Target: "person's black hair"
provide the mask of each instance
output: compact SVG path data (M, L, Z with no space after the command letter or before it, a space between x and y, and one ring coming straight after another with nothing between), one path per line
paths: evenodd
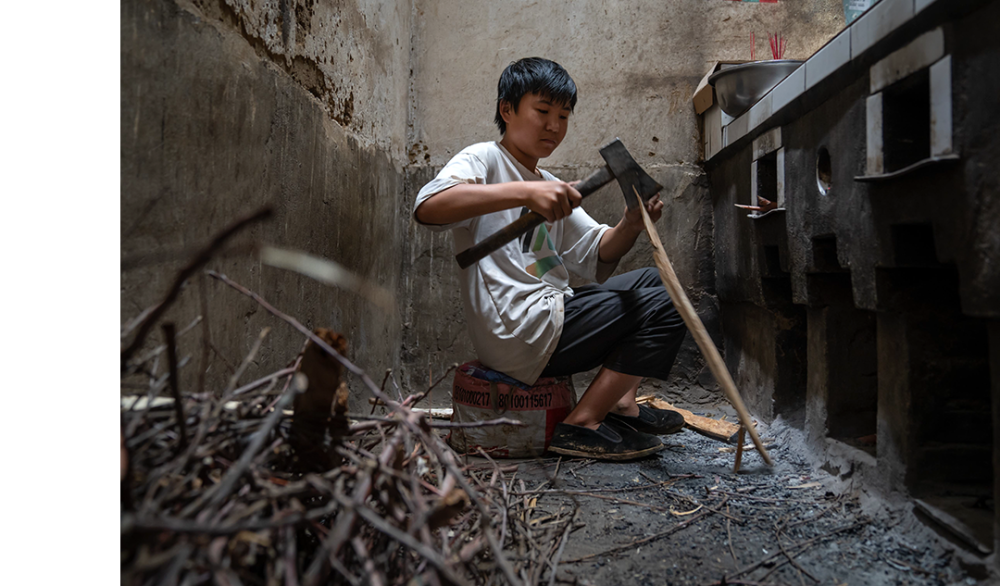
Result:
M506 133L506 124L500 113L501 101L509 102L516 113L521 99L525 94L536 93L546 97L556 103L568 105L571 112L577 103L577 91L575 83L563 67L551 60L535 57L531 57L512 62L503 72L498 83L498 93L495 117L495 122L502 134Z

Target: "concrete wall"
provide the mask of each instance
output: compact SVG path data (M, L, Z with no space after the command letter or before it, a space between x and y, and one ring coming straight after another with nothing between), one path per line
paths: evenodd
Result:
M991 510L973 511L954 494L992 495L998 484L994 418L998 403L996 331L1000 311L997 227L1000 223L1000 195L995 169L1000 162L1000 115L991 99L1000 86L996 63L1000 56L1000 3L993 0L937 0L911 12L867 50L856 51L857 28L850 31L852 56L760 123L729 143L706 163L715 204L717 292L725 316L727 360L759 416L791 416L804 427L809 447L824 460L824 468L884 494L917 498L920 508L950 533L962 534L974 568L1000 559L984 557L1000 533L1000 518ZM779 132L785 209L752 219L732 205L751 201L753 160L759 166L767 155L760 146ZM783 373L800 376L805 367L806 382L782 405L778 380ZM805 313L805 336L786 338L785 319L797 320ZM883 10L907 8L906 0L883 0ZM813 64L824 67L822 56L805 64L807 77ZM872 13L851 25L868 27ZM884 159L885 169L871 169L877 159ZM758 184L757 189L777 190L774 184Z
M303 250L335 260L393 292L398 289L407 218L400 213L404 182L401 160L404 147L411 11L409 2L347 2L128 0L121 3L121 242L123 258L200 246L231 221L268 203L275 207L276 217L236 238ZM399 362L400 314L376 309L360 297L334 290L295 274L263 266L246 253L214 260L209 266L256 291L310 327L330 327L347 335L350 356L377 378L380 371ZM213 350L208 364L210 388L217 388L230 374L226 363L238 365L263 326L274 327L244 382L282 367L301 348L302 336L239 294L215 282L194 278L169 316L181 328L199 313L198 288L205 285ZM121 314L123 322L161 299L183 261L172 261L123 271L121 278ZM201 332L197 329L180 340L180 356L192 355L184 390L190 392L201 358Z
M284 71L298 85L314 96L327 114L367 146L375 146L389 153L395 162L400 160L405 149L411 21L411 1L403 0L385 2L372 0L177 0L177 5L201 16L212 26L238 34L250 45L261 59Z
M474 0L417 0L416 5L412 101L417 120L411 144L411 162L441 165L467 144L498 137L493 121L498 75L508 63L525 56L544 56L563 64L577 83L581 97L565 142L546 164L548 169L598 164L597 148L619 135L643 166L693 163L698 157L699 134L690 99L697 84L714 60L749 60L751 31L757 34L757 58L770 58L766 36L770 31L780 31L790 40L785 58L807 58L844 26L842 2L836 0L800 0L767 5L719 1L609 2L599 0L543 1L524 5Z
M767 33L780 30L789 40L786 58L807 58L845 25L841 0L801 0L771 4L696 1L664 2L543 1L528 5L464 0L419 0L415 3L411 119L407 200L411 202L420 186L459 150L471 143L500 138L493 122L498 75L509 62L525 56L545 56L564 65L578 85L579 100L567 137L555 154L540 165L566 180L579 179L603 164L597 148L619 136L640 164L665 187L666 211L659 224L660 236L683 284L714 336L720 331L718 304L714 295L713 216L707 181L700 168L700 133L690 97L713 61L749 58L751 32L757 33L757 57L769 57ZM404 326L404 362L415 381L427 379L427 370L470 359L474 354L462 320L450 234L436 235L411 224L405 299L411 300ZM715 386L690 338L680 353L670 385L676 390L687 389L691 398L706 397L702 388ZM607 187L587 200L584 207L599 221L615 224L624 210L620 194ZM620 271L653 265L649 246L642 238L634 251L622 261Z
M349 0L329 2L298 0L127 0L121 4L122 256L182 250L201 244L235 218L268 202L276 206L277 218L243 237L304 250L336 260L398 294L399 310L387 314L354 297L288 273L264 267L244 255L220 259L211 264L314 327L329 326L348 335L352 355L377 378L384 367L401 367L400 384L420 389L431 375L473 357L460 304L450 235L435 235L414 225L409 217L415 193L455 152L469 143L499 138L492 124L496 79L506 63L523 56L544 55L565 64L580 86L580 101L566 142L545 166L565 180L580 179L602 163L596 148L619 135L642 165L664 186L669 210L660 223L661 237L688 292L712 332L720 332L718 305L714 294L713 219L707 181L700 168L699 130L689 97L713 60L748 58L750 31L757 33L759 55L767 52L766 32L780 29L790 40L788 57L807 56L843 26L840 0L754 4L693 1L665 3L542 2L528 5L446 0ZM214 346L209 363L210 382L224 380L228 364L239 363L262 326L277 325L246 378L281 367L300 337L233 292L207 282L209 323ZM121 295L123 322L160 299L181 262L174 261L123 271ZM674 387L696 391L714 384L690 341L676 362ZM620 195L608 188L590 198L586 209L600 221L615 223L623 212ZM170 316L181 328L200 312L195 281ZM652 265L649 247L643 241L621 264L621 271ZM188 373L200 368L200 332L188 334L180 353L194 357Z

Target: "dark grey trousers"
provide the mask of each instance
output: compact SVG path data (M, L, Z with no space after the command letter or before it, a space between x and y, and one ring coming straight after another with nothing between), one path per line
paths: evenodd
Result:
M600 285L589 285L574 289L574 295L564 299L564 325L557 347L541 376L565 376L592 369L600 365L616 372L665 380L668 376L687 329L662 283L656 269L647 268L612 277Z

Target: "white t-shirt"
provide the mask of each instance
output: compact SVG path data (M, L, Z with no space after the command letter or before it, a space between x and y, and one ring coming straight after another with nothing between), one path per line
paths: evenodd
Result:
M570 272L589 281L604 282L618 264L599 263L598 252L601 239L608 226L596 222L581 208L575 208L569 217L552 223L545 223L518 239L507 244L461 272L462 295L470 336L480 361L485 365L528 384L534 384L557 346L563 325L563 297L573 295L568 281ZM460 183L491 184L519 181L557 180L553 175L540 169L541 177L526 168L495 141L471 145L452 158L436 177L421 189L415 202L414 211L430 197ZM513 208L446 225L424 225L433 230L452 230L456 254L483 240L527 212L527 208Z

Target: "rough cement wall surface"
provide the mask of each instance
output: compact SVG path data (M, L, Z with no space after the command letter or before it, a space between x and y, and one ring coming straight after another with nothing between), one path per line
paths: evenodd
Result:
M433 232L409 220L406 239L409 246L403 268L400 298L403 305L403 330L401 360L404 368L403 381L413 388L425 388L429 377L439 378L441 371L454 363L462 363L475 359L475 353L467 332L451 232ZM421 187L435 176L436 169L425 166L408 168L402 217L409 219L417 194ZM443 384L431 397L432 404L450 407L450 383Z
M715 60L749 59L750 33L756 32L758 57L769 57L766 33L780 30L789 41L787 58L806 58L844 26L841 0L809 0L764 4L693 0L666 2L543 1L528 4L459 0L416 0L413 100L419 122L412 137L411 162L441 165L467 144L499 137L493 121L498 76L507 63L526 56L543 56L563 64L577 83L580 97L567 139L545 164L546 168L599 164L598 147L618 135L644 167L693 162L698 156L700 135L690 100L696 85Z
M764 421L771 422L779 412L793 425L801 427L804 403L801 390L806 386L805 318L802 312L788 311L792 308L766 309L750 303L730 304L722 302L726 364L748 408ZM789 362L801 368L788 368Z
M372 144L388 152L397 164L403 160L406 137L411 5L410 1L346 0L177 0L178 5L190 9L213 25L236 32L252 46L258 55L285 71L295 82L316 97L331 117L353 133L364 145Z
M963 66L953 72L955 83L959 88L954 97L957 115L955 119L956 133L963 141L956 147L961 151L979 151L980 162L965 165L963 181L966 186L975 186L976 199L963 213L962 220L968 231L966 243L973 243L967 259L958 258L959 269L963 279L962 303L964 312L1000 319L1000 304L995 303L1000 285L1000 232L997 228L1000 214L1000 175L995 171L1000 158L1000 142L996 138L1000 132L1000 118L994 101L987 97L1000 95L1000 76L997 65L1000 60L1000 4L993 1L961 22L962 34L954 36L955 52L963 56Z
M406 217L399 214L404 175L390 148L340 125L328 103L318 98L269 53L264 53L241 32L192 5L163 0L128 0L121 5L121 241L123 259L139 254L178 251L200 246L235 219L268 203L274 206L276 217L236 238L302 250L334 260L394 293L398 288ZM398 362L400 315L375 308L358 296L334 290L294 273L263 266L244 253L215 260L208 266L251 288L310 327L330 327L348 336L350 357L374 375ZM193 279L169 316L181 328L200 313L198 292L205 285L212 342L218 350L210 355L209 382L217 387L243 358L263 327L274 328L243 380L281 368L301 348L302 336L266 313L252 301L214 281ZM176 261L123 271L121 279L121 314L123 322L160 300L183 262ZM194 358L185 371L189 377L199 368L201 332L197 329L181 340L179 354ZM358 84L360 78L347 73L343 82ZM352 40L366 30L345 35Z
M664 187L665 213L657 226L661 239L690 298L721 346L718 304L714 296L713 219L707 181L700 169L700 133L691 100L695 87L715 60L749 59L750 32L757 33L757 56L768 56L767 32L780 30L789 41L787 58L806 58L844 26L841 0L808 0L770 4L690 1L665 3L577 1L522 4L449 0L419 0L415 1L409 153L413 194L423 185L414 178L428 178L439 168L467 144L501 138L493 124L497 79L507 63L526 56L546 56L564 65L578 85L579 101L564 142L552 157L539 164L564 180L581 179L603 164L598 147L619 136L639 163ZM412 381L426 380L428 366L466 361L474 354L465 334L460 302L447 291L456 284L450 235L433 235L417 227L411 234L411 287L431 293L407 308L411 342L403 361L413 368ZM697 390L715 385L690 338L681 351L672 374L672 390ZM586 200L584 207L596 220L615 225L624 208L618 188L606 187ZM642 236L638 245L620 264L619 272L654 265L648 243ZM416 316L429 312L441 317L430 324ZM430 352L422 350L417 340L435 342Z

